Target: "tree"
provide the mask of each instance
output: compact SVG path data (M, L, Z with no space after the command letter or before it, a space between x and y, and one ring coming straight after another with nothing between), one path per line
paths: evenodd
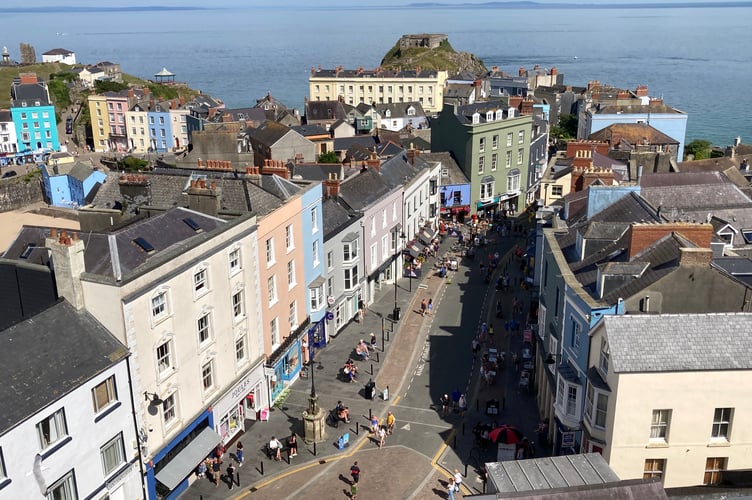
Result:
M96 80L94 83L96 91L100 93L111 91L112 92L118 92L127 89L128 85L121 83L113 81L103 80Z
M339 163L339 159L337 157L335 152L333 151L330 151L323 153L318 157L317 161L320 163Z
M558 124L551 127L550 134L552 138L562 141L567 141L576 137L577 136L578 122L577 116L573 114L560 114Z
M685 159L692 155L695 160L700 160L710 158L711 154L712 147L712 143L709 141L701 139L695 139L686 145L684 151L685 155Z

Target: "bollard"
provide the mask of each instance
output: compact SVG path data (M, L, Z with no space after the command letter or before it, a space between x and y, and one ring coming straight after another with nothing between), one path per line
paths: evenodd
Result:
M479 400L476 400L476 411L479 411Z
M370 407L369 410L369 422L372 418L372 412Z
M357 423L356 421L355 430L355 434L358 435L359 435L359 427L360 427Z
M390 332L388 329L386 333L387 337L387 341L390 341Z
M469 464L465 463L464 468L464 476L467 477L468 473L468 465Z
M317 454L316 443L314 440L313 447L313 455L316 456Z
M374 353L376 354L376 360L377 364L379 361L380 363L379 354L378 352Z
M259 461L260 467L260 473L263 477L264 473L264 461L262 460Z
M373 363L371 363L370 366L370 375L373 375Z

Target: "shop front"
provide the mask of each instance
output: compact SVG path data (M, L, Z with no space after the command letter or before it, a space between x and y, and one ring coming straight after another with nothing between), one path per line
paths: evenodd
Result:
M301 341L303 336L308 334L308 330L311 326L310 321L307 317L304 323L288 336L282 344L268 359L267 366L273 370L273 374L269 375L269 384L270 400L273 402L285 389L293 381L298 377L302 364L302 358Z
M148 497L153 500L170 500L178 498L189 486L189 478L193 474L198 463L211 453L216 446L223 440L213 428L213 415L211 410L207 409L185 428L165 446L146 464L145 475Z
M237 383L214 404L212 410L217 432L222 439L222 444L227 444L240 432L245 430L245 419L256 420L261 419L260 410L265 407L264 401L265 397L264 364L260 362L249 370Z
M311 324L301 342L301 346L302 362L305 364L313 362L316 355L317 351L325 347L327 343L327 338L326 325L327 317L325 316L320 320Z

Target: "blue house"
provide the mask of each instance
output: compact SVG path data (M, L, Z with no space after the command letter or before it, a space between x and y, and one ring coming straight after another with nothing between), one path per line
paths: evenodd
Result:
M156 103L147 113L149 130L149 138L150 146L153 151L162 152L167 152L172 144L173 133L170 114L170 102Z
M47 85L33 73L24 73L18 78L14 79L11 85L11 115L16 131L19 152L57 151L60 147L55 114L55 109L50 99Z
M310 320L308 335L308 343L312 348L311 353L325 345L327 340L326 324L327 296L324 262L324 232L320 223L314 228L314 221L323 221L322 202L322 185L318 182L302 192L302 242L304 249L304 272L306 288L307 310Z
M107 174L84 163L77 162L68 164L39 165L42 171L44 191L49 204L60 207L76 208L86 204L87 197L92 191L96 185L104 183Z

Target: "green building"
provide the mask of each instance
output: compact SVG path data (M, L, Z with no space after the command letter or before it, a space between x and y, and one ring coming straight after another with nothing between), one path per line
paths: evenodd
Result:
M432 152L450 152L471 183L471 212L480 214L494 212L500 209L511 210L517 213L525 209L525 194L527 189L529 157L533 117L529 115L520 116L517 108L505 106L500 100L459 106L445 104L437 119L431 122L431 138Z

